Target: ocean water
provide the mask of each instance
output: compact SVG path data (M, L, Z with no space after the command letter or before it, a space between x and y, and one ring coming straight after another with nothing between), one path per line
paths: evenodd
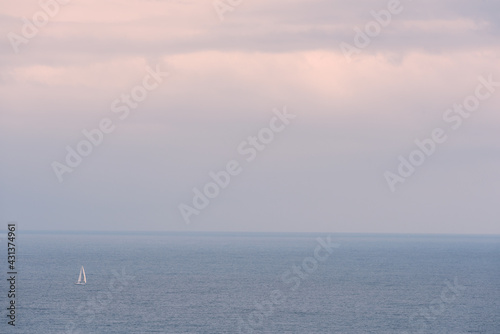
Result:
M332 235L329 242L327 234L162 234L158 235L66 234L20 234L17 241L16 327L7 325L7 267L1 266L0 302L3 313L0 333L298 333L302 334L331 333L500 333L500 237ZM85 267L87 278L86 286L75 285L81 264ZM0 244L6 247L5 238Z

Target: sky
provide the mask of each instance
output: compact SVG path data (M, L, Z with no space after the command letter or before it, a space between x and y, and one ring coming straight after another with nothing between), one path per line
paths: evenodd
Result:
M500 2L489 0L388 1L292 0L162 0L0 1L0 221L16 221L21 230L116 231L205 231L500 234Z

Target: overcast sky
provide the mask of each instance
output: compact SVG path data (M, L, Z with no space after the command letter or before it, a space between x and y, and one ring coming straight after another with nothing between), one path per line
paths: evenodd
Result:
M47 0L46 14L38 1L0 1L0 221L16 221L23 230L264 231L287 232L465 233L500 234L500 83L500 47L500 2L491 0L473 1L458 0L418 1L403 0L396 6L387 1L271 0L216 1L217 10L211 0L73 0L67 4ZM67 162L68 147L75 150L86 138L82 131L99 128L103 121L108 133L93 138L99 144L72 169ZM208 187L212 198L196 198L192 188L202 189L213 180L209 173L221 171L233 160L234 174L225 188ZM436 130L438 143L427 145L429 154L412 154L419 166L399 167L418 147L414 141L429 139ZM446 110L467 102L472 112ZM119 99L133 92L138 99L129 102L134 108ZM381 13L377 24L371 12ZM247 139L257 135L255 146Z

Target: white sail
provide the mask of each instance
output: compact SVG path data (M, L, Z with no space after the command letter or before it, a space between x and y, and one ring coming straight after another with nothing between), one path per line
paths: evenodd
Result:
M80 270L80 271L79 275L78 280L75 284L83 285L86 284L86 277L83 265ZM83 275L83 282L82 279L82 273Z
M86 277L84 268L82 265L82 269L81 267L83 274L83 283L86 283Z

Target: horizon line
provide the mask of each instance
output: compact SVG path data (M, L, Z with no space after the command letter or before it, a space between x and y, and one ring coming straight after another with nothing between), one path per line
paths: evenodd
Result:
M384 232L287 232L265 231L161 231L153 230L149 231L139 230L119 230L113 231L105 230L103 231L97 230L20 230L21 234L103 234L110 235L114 234L121 235L131 235L133 234L140 235L163 234L161 235L172 234L243 234L252 235L250 234L279 235L321 235L328 234L349 236L450 236L495 237L500 237L500 234L470 233L412 233ZM7 231L1 231L0 234L7 234Z

